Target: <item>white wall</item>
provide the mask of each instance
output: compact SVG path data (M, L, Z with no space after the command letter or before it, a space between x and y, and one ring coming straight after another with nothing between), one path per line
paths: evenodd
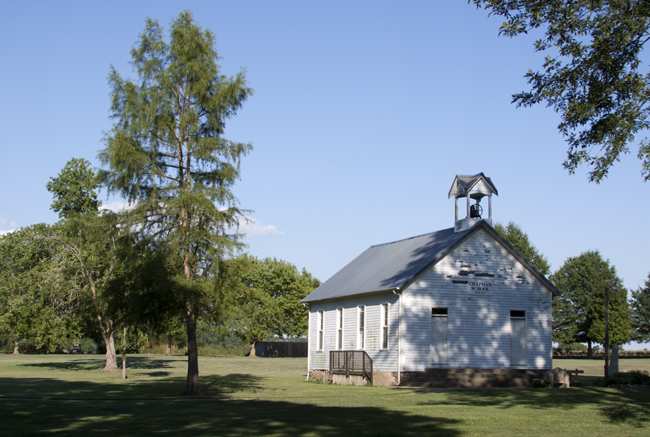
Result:
M390 292L368 294L363 297L343 299L332 302L315 302L310 305L309 334L309 369L329 369L329 351L336 350L337 321L336 308L344 308L343 350L357 350L357 313L357 306L365 305L366 321L365 328L366 334L364 350L368 353L373 361L373 369L383 371L397 371L398 329L399 306L398 296ZM381 321L380 308L381 303L389 303L389 340L388 349L380 350L380 325ZM324 344L323 351L317 351L318 335L318 317L317 313L324 310Z
M437 264L422 274L417 280L404 290L403 302L402 371L420 371L430 366L430 332L432 307L448 307L449 338L449 368L510 368L510 310L526 310L527 352L527 368L538 369L550 369L552 364L552 336L551 293L525 268L484 230L479 230ZM471 284L480 282L490 285L477 287L474 291ZM460 275L458 271L475 271L475 274ZM494 277L475 275L480 273L494 274ZM467 280L468 284L452 283L458 281Z

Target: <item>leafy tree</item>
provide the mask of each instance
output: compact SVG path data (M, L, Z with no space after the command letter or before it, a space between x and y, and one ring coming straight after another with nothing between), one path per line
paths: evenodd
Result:
M231 261L230 274L239 278L229 284L231 302L227 307L231 309L230 315L234 328L241 338L250 344L250 356L255 356L255 343L275 336L281 338L303 336L307 334L308 324L308 310L299 302L321 284L304 269L300 273L294 264L272 258L261 259L245 254Z
M115 274L114 268L116 261L116 241L121 232L114 214L107 212L100 214L98 208L100 204L96 197L95 191L98 187L98 180L88 161L81 159L71 159L59 175L47 184L48 191L52 192L54 198L52 209L58 212L62 220L56 225L51 238L58 241L66 254L69 275L73 280L73 288L81 293L85 299L84 307L94 314L106 348L106 360L105 371L118 371L115 351L113 316L108 309L105 297L105 292L109 282Z
M100 160L108 168L102 175L109 190L120 193L131 202L138 202L130 214L141 235L155 236L165 249L177 256L181 278L177 278L176 294L182 302L188 338L188 372L185 392L189 394L199 394L198 357L196 334L197 316L210 305L214 295L215 260L238 247L237 236L226 233L228 227L236 226L242 213L230 188L239 176L240 159L252 149L251 145L227 140L223 137L226 120L235 115L252 91L247 85L244 70L232 78L221 74L212 31L200 29L189 11L184 11L170 25L170 42L165 42L162 29L157 21L148 19L144 30L131 52L133 65L138 76L137 82L124 78L112 67L109 76L112 99L111 109L115 127L106 135L106 148L99 153Z
M509 222L506 227L498 223L494 227L496 231L500 234L525 258L542 274L546 276L550 273L550 266L547 260L530 241L527 234L514 222Z
M635 142L637 134L650 128L650 74L647 65L641 62L641 54L650 37L650 3L646 0L571 0L472 0L474 4L506 19L498 33L511 37L537 29L544 29L544 36L535 42L535 51L551 53L546 57L542 72L529 70L526 76L532 90L513 94L513 102L520 106L530 106L544 102L562 115L558 128L568 141L569 148L564 166L572 175L581 163L589 166L589 181L599 183L604 178L615 161L619 161L622 154L629 153L629 146ZM650 144L646 138L639 142L638 158L642 161L642 174L647 182L650 178Z
M47 190L53 194L54 200L50 208L59 214L59 218L65 218L71 215L82 214L95 214L101 205L101 201L97 200L97 195L95 191L99 186L96 174L92 169L90 162L84 159L80 159L72 158L64 167L61 172L56 178L52 178L46 185Z
M184 280L179 272L178 259L147 238L136 241L132 234L121 238L117 247L115 273L106 288L106 300L111 313L116 317L116 323L129 327L129 330L154 336L167 335L169 343L173 335L180 335L179 328L181 319L179 315L183 307L182 295L177 289L183 286ZM170 344L167 351L171 354Z
M605 331L604 314L605 289L612 284L617 284L618 292L609 294L609 303L610 343L615 344L623 344L629 341L631 337L630 315L627 300L627 292L622 286L622 281L617 276L615 267L609 265L609 261L603 259L598 251L588 251L577 257L570 258L549 278L563 295L553 298L553 319L554 341L560 343L587 342L590 357L592 355L592 342L604 344Z
M37 347L59 348L65 344L66 337L70 335L74 336L78 331L75 315L78 302L69 292L68 284L64 278L59 245L45 236L51 231L47 225L39 224L0 237L0 330L12 335L14 343L14 354L18 353L20 340L28 336Z
M647 342L650 338L650 275L649 275L644 288L639 287L636 291L631 291L632 298L630 303L632 312L632 324L634 331L633 340L639 343Z

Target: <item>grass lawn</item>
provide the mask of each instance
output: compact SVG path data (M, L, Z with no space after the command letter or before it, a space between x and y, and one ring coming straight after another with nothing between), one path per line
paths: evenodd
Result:
M123 381L120 374L102 373L103 357L88 355L0 355L0 436L37 434L78 435L220 435L225 436L248 435L328 436L349 435L461 436L470 435L574 435L595 436L626 435L650 435L650 390L612 389L587 386L569 389L495 389L439 391L337 386L305 382L306 359L278 358L200 357L201 396L191 397L182 395L186 370L185 357L139 356L127 358L129 380ZM555 366L585 370L587 379L602 373L602 362L583 360L556 360ZM650 369L650 360L621 360L621 368Z

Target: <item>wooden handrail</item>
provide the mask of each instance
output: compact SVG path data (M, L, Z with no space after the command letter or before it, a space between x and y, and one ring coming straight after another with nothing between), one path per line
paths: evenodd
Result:
M344 372L348 377L351 373L356 374L361 374L369 380L371 385L373 385L373 362L369 355L365 351L351 350L343 350L339 351L330 351L330 371L335 372Z

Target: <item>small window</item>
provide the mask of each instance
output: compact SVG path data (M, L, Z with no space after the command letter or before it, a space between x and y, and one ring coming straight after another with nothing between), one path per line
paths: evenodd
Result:
M389 304L385 303L380 305L381 315L381 349L388 349L388 338L389 330L388 332L389 314Z
M448 308L432 308L432 316L447 316L448 314Z
M526 316L526 311L522 310L511 310L510 313L510 317L513 318L525 318Z
M365 349L365 306L358 306L358 332L357 345L357 349Z
M318 352L323 350L324 330L324 312L322 311L318 311L318 343L317 348Z
M338 308L337 311L337 350L342 350L343 348L343 308Z

